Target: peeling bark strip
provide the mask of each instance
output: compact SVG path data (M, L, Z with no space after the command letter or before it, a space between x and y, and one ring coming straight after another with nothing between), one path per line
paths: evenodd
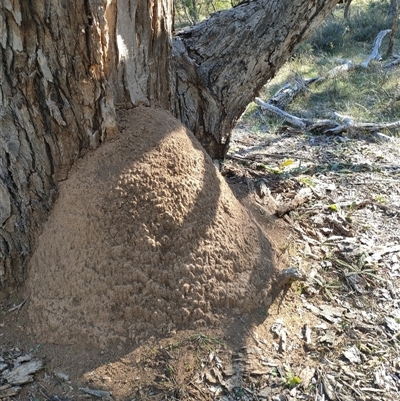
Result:
M265 83L273 77L278 69L283 65L298 45L305 40L333 9L338 0L260 0L252 2L246 1L233 9L213 14L209 19L182 32L178 33L174 41L174 55L176 72L177 92L175 107L175 113L188 128L192 130L211 156L215 158L224 158L228 148L231 130L239 117Z
M100 7L97 18L103 18L105 24L102 28L105 37L104 60L107 78L115 98L115 103L126 103L152 105L157 105L169 110L171 98L171 72L170 67L173 21L173 0L151 0L143 1L121 0L102 1L107 4L105 11Z

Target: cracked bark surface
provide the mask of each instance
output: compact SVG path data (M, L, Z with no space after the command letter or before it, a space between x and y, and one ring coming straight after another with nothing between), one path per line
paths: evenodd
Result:
M231 130L247 106L254 98L265 83L270 80L291 55L298 45L304 41L331 11L337 2L336 0L264 0L245 2L230 10L216 13L205 21L177 34L174 40L174 47L177 93L175 108L177 117L193 132L212 157L221 159L225 157L229 144Z
M1 194L0 231L0 281L6 281L12 273L14 280L20 281L24 275L25 261L30 252L33 237L48 213L55 198L57 182L66 178L70 167L88 146L92 135L103 136L113 131L112 104L106 104L106 88L101 79L96 79L94 66L100 56L90 42L100 40L85 9L86 3L82 1L73 10L66 7L67 2L59 2L58 7L42 1L22 2L7 0L0 9L0 51L2 61L0 69L0 108L1 112L0 123ZM101 110L102 104L105 109L109 108L111 118L107 118Z

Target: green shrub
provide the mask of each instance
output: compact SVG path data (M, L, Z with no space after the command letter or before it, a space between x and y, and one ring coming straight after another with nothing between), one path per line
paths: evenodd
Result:
M374 1L369 3L367 7L362 8L358 7L354 9L350 19L349 20L349 30L348 34L350 40L358 42L366 42L368 43L373 42L378 33L382 30L389 29L391 28L391 22L388 16L389 4L383 0L378 2Z
M317 31L313 35L309 40L308 43L310 43L314 49L328 53L333 53L343 46L343 42L346 31L346 27L343 21L338 20L332 16L329 16Z
M388 14L390 5L388 0L355 0L350 7L350 16L348 20L344 19L344 12L343 7L338 6L332 15L326 19L324 23L319 28L308 41L314 50L321 51L330 54L339 54L347 44L357 42L369 45L373 42L379 32L383 30L391 28L392 21Z

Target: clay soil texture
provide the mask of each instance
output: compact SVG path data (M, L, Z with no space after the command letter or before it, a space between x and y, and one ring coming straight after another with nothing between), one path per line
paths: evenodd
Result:
M97 399L120 400L400 400L400 299L400 139L354 133L335 136L312 135L289 129L255 135L244 124L237 127L227 159L215 167L184 128L164 112L144 109L121 111L121 137L84 156L61 186L59 199L33 254L26 287L3 301L0 334L0 397L18 400L70 400ZM11 384L10 373L35 360L43 364L22 383ZM278 272L291 267L302 274L300 280L279 285Z

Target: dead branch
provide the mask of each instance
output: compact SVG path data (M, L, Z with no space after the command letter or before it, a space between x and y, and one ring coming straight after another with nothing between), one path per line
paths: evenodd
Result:
M335 120L320 120L312 121L300 118L283 111L263 101L259 98L255 98L255 102L265 110L282 118L290 125L300 129L304 129L311 131L321 132L327 134L339 134L351 129L358 131L371 132L376 132L382 130L393 129L400 128L400 121L396 121L391 123L359 123L355 122L349 117L340 116L338 113L334 115L343 118L343 122L340 123Z
M390 29L386 29L388 30L380 31L375 40L373 50L371 54L359 65L362 67L367 68L370 62L371 61L375 59L379 60L381 57L380 53L379 55L379 50L383 39L386 35L392 31Z
M396 58L392 61L387 63L382 67L385 68L389 68L394 66L400 64L400 55L395 55L392 57Z
M295 78L293 83L287 83L272 96L262 107L267 110L271 106L269 110L273 113L279 115L284 118L292 118L287 115L282 114L287 105L291 103L297 96L307 91L308 87L312 84L320 84L328 79L336 78L341 75L355 70L359 68L367 68L372 60L381 58L379 51L383 38L392 30L385 30L381 32L380 31L375 40L372 52L362 63L358 64L353 63L351 60L337 60L341 63L327 72L325 76L314 77L306 80L298 75ZM382 68L388 68L400 63L400 58L387 64ZM302 122L295 120L290 124L293 126L302 129L303 127ZM275 106L279 110L274 110ZM258 103L257 98L256 99L256 103ZM347 3L350 4L351 0Z
M349 128L353 128L364 131L373 132L381 130L390 129L395 129L400 127L400 121L395 121L397 122L387 123L355 123Z
M289 104L299 95L307 91L308 87L312 84L320 79L320 77L316 77L304 80L301 76L297 75L296 76L293 83L287 83L280 89L269 99L268 103L279 108L279 109L284 110L288 104Z
M28 297L24 299L21 303L9 309L7 312L8 313L15 311L18 311L18 313L29 298L29 295Z
M341 60L342 64L332 69L323 77L317 77L305 80L297 76L294 83L289 83L285 85L267 102L257 97L255 101L261 108L272 114L284 119L290 125L298 129L334 135L340 134L349 130L375 133L387 140L391 139L378 131L400 128L400 121L388 123L372 123L356 122L350 117L341 115L337 113L333 113L333 119L313 120L303 119L288 113L283 110L296 96L306 91L309 85L321 83L327 79L335 78L344 73L360 68L367 68L370 62L375 59L380 59L379 51L383 38L391 31L391 29L380 31L375 40L372 52L361 64L355 64L349 60ZM394 61L385 65L384 69L400 63L400 56Z
M286 121L291 125L297 128L301 129L305 129L309 123L309 122L305 120L292 115L282 110L277 107L263 101L260 98L256 97L255 100L256 103L269 112L278 116L282 118Z

